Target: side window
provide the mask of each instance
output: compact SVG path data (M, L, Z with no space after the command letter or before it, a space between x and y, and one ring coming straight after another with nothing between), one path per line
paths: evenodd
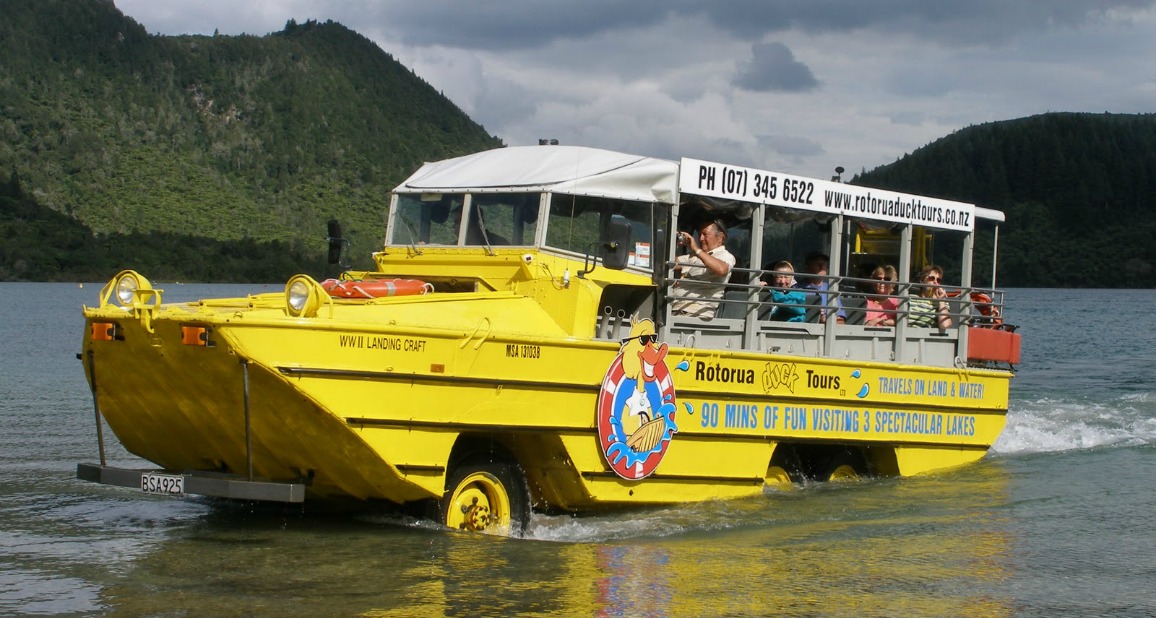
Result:
M629 252L629 265L649 269L653 267L654 245L654 208L652 204L635 202L618 202L615 214L623 216L630 222L632 231L632 245Z
M739 202L732 202L720 205L694 197L682 204L680 209L677 227L680 232L686 232L698 241L700 231L706 225L712 223L722 228L726 235L723 243L726 249L735 259L734 268L744 271L751 268L752 236L753 223L752 218L753 207ZM747 284L748 274L732 271L729 282ZM676 250L677 255L689 252L689 245L680 245Z
M653 206L648 203L582 196L554 195L551 201L546 239L547 246L577 253L592 251L598 241L604 240L611 216L620 215L630 222L632 243L629 249L629 265L645 268L652 267Z
M806 257L810 253L816 251L826 253L828 245L823 226L814 220L814 213L775 207L770 207L765 210L762 241L763 253L754 263L753 267L768 271L774 263L782 260L791 261L797 272L804 272Z

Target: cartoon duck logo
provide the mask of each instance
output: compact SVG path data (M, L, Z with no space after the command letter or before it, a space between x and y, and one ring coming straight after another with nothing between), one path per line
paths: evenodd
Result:
M673 382L665 362L668 349L666 342L659 344L652 320L645 319L632 324L629 337L623 340L620 351L605 375L598 398L597 421L601 450L613 470L624 479L637 480L649 476L660 462L673 435L677 430L674 420L676 406Z

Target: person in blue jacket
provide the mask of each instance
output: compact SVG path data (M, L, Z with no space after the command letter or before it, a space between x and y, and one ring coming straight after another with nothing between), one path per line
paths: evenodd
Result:
M815 250L807 255L804 263L806 274L796 283L796 287L806 292L815 292L819 294L822 309L820 313L820 322L826 323L827 319L827 311L829 280L828 274L829 258L826 254ZM846 315L841 298L836 297L836 321L844 324Z
M760 281L761 285L767 286L770 292L771 307L769 315L769 319L773 321L804 322L806 318L805 293L800 289L794 287L794 268L790 261L777 261L772 265L769 282Z

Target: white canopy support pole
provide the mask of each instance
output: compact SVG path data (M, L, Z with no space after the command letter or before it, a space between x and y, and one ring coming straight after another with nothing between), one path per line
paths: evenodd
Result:
M997 224L994 228L993 253L992 258L991 287L993 291L996 289L997 284L996 282L998 245L999 233L999 225Z

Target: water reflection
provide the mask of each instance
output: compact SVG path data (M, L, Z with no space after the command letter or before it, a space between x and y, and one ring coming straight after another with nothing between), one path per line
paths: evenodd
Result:
M149 539L123 575L106 580L100 603L114 612L135 615L229 615L506 616L514 614L628 616L691 615L1011 615L1015 606L1004 585L1011 575L1011 528L1002 513L1007 504L1005 472L999 462L986 462L955 473L933 477L876 481L838 487L812 487L760 498L578 519L535 517L528 539L507 539L455 533L379 515L316 515L290 509L252 510L214 507L187 525L176 525Z

